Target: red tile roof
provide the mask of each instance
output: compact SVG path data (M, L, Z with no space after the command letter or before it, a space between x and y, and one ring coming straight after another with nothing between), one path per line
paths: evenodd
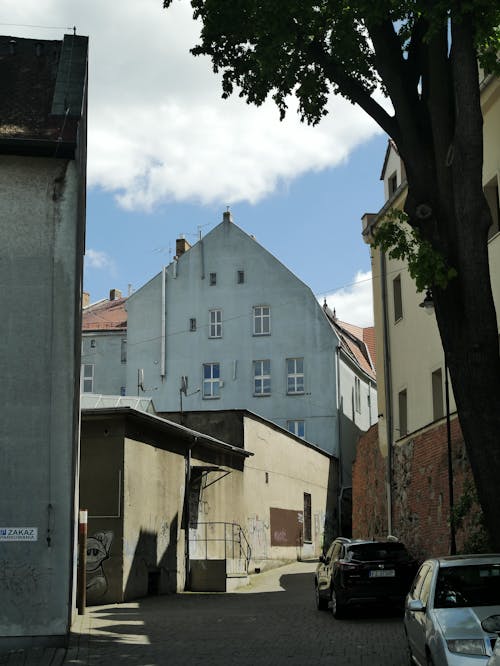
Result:
M375 379L376 375L375 370L375 332L374 327L370 327L364 328L338 320L332 311L324 304L323 309L332 327L338 335L342 349L367 375Z
M113 300L101 300L84 308L82 314L82 331L88 331L111 330L126 330L127 326L126 298L120 298Z

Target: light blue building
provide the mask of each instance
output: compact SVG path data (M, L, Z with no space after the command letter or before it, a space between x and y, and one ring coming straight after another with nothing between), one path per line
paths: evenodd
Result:
M158 412L246 409L267 419L335 456L343 454L347 485L355 440L360 431L366 430L376 421L377 407L373 365L366 345L351 332L344 330L331 313L320 305L310 289L253 238L232 222L230 212L225 212L221 223L192 247L183 238L177 241L177 255L171 263L127 300L128 323L126 377L127 395L151 396Z

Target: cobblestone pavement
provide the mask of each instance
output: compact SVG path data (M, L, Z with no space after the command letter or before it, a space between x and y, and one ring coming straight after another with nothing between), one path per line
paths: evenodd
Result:
M73 629L71 644L64 665L115 666L182 666L186 665L289 666L321 665L338 666L404 666L408 663L401 617L383 613L379 610L358 614L342 621L334 620L330 613L317 611L314 602L312 573L316 565L312 563L296 563L253 576L251 585L234 593L225 594L191 593L149 598L132 603L94 607L78 618Z

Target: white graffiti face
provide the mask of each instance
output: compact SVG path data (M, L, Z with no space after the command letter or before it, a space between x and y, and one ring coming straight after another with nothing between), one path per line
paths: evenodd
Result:
M113 536L113 532L100 532L95 534L87 539L87 562L86 571L89 572L95 571L99 568L103 561L108 558Z

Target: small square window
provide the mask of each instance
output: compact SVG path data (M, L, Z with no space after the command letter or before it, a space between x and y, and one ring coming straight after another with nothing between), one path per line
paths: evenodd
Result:
M239 284L243 284L245 281L245 274L243 270L239 270L238 272L237 270L237 283Z
M91 348L95 348L96 346L96 341L95 339L91 339L90 342L90 346Z
M190 318L189 323L189 331L191 332L196 331L196 318Z
M214 272L213 272L209 274L209 285L212 286L216 285L217 281L217 274Z

